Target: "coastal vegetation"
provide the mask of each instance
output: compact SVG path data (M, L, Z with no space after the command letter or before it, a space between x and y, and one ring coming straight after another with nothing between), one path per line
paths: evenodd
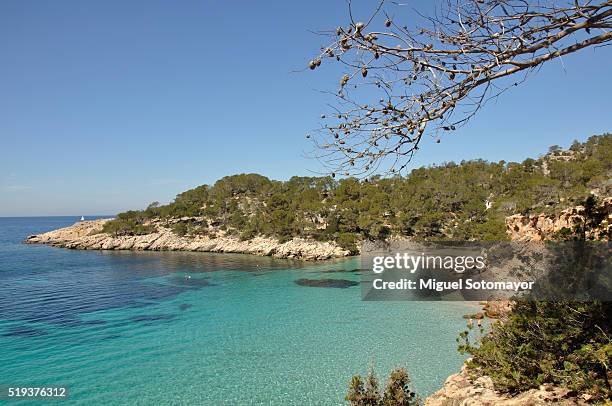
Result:
M163 206L156 202L145 209L120 213L116 219L105 224L103 231L115 235L140 235L154 231L153 219L165 221L177 235L211 235L219 231L245 239L261 236L273 237L283 242L297 236L322 241L334 241L345 248L356 252L356 243L362 240L402 236L422 239L485 240L507 240L504 220L509 214L551 212L580 202L591 192L608 196L612 190L610 175L612 168L612 134L591 137L584 143L574 142L567 151L553 145L548 153L538 158L515 162L474 160L448 163L415 169L406 176L335 179L331 177L293 177L287 181L276 181L257 174L243 174L224 177L211 186L203 185L179 194L172 203ZM489 208L484 204L491 201Z
M552 301L534 300L528 296L517 298L511 302L488 302L485 307L487 316L495 318L488 327L482 323L483 313L463 316L471 320L457 338L459 352L470 357L461 373L452 377L451 383L433 396L432 404L458 404L474 395L480 396L485 386L488 391L486 405L516 397L516 404L535 404L538 392L563 404L608 404L612 396L611 380L612 350L612 302L608 301L610 289L610 228L607 224L610 213L609 199L599 200L591 194L581 205L581 220L550 235L554 241L548 241L547 246L559 254L552 277L556 281L563 281L563 288L540 283L538 289L539 295L550 293ZM347 399L351 405L381 404L369 401L375 391L367 388L376 387L376 380L368 377L365 387L358 375L350 384ZM559 293L565 290L579 294L580 300L560 299ZM357 398L364 402L351 402L355 393L369 394ZM561 401L561 397L569 399L567 403ZM479 399L472 399L477 405ZM474 389L462 391L467 387Z
M365 380L359 375L352 376L348 392L345 398L351 406L418 406L420 401L415 392L412 391L410 378L407 372L404 368L399 368L392 371L382 393L379 388L379 382L372 367L371 367Z
M602 402L612 397L611 379L612 353L612 302L595 300L587 301L573 301L563 300L551 301L531 300L527 299L516 300L509 314L492 325L491 330L485 336L481 326L480 340L470 342L470 331L474 328L471 324L458 338L460 352L472 356L467 365L471 377L489 376L499 392L518 393L547 384L566 387L586 400ZM584 249L586 241L606 215L592 195L583 203L585 220L571 229L565 228L553 236L556 240L575 241L575 256L568 266L557 269L556 278L566 281L572 289L583 293L594 287L574 283L582 276L603 265L594 263L588 249ZM610 292L609 280L598 278L599 288ZM605 246L603 260L609 264L609 248ZM560 248L567 251L567 243Z
M612 312L612 302L531 301L518 301L503 322L496 322L479 343L470 343L468 329L460 334L460 352L468 354L473 358L467 364L472 377L489 376L495 385L495 389L501 392L516 393L539 387L546 384L561 386L569 389L589 400L602 401L612 396L610 381L612 354L612 323L610 319Z

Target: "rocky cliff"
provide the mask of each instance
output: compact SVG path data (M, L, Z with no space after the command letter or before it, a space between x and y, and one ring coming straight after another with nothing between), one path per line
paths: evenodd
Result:
M494 406L498 405L507 406L564 405L587 405L590 399L588 395L579 396L564 388L550 386L543 386L513 396L496 392L491 378L484 375L474 380L469 377L465 365L460 373L452 375L446 380L442 388L426 399L425 406ZM541 241L554 238L555 234L560 232L564 229L574 230L576 226L584 226L587 221L587 209L583 206L576 206L564 210L556 214L543 214L527 216L517 214L506 218L507 231L511 239L517 241ZM598 215L596 221L586 227L586 236L598 240L608 240L612 224L612 197L606 197L596 208ZM490 302L485 305L485 314L499 315L505 313L511 308L511 303L506 302Z
M507 232L512 240L531 241L539 241L551 238L554 234L563 230L563 229L572 230L577 226L585 224L586 210L584 206L576 206L564 210L556 214L543 214L527 216L517 214L506 218ZM597 240L603 239L607 239L612 228L612 197L606 197L598 207L598 211L603 215L599 222L587 230L587 236Z
M568 389L543 385L539 389L534 389L512 396L496 392L491 378L485 376L474 380L470 380L465 365L460 373L452 375L447 379L443 387L425 400L425 406L522 406L555 405L567 406L574 405L587 405L588 398L578 397Z
M232 236L223 235L212 238L205 236L182 237L177 235L170 229L159 225L156 232L143 235L121 236L113 236L101 232L103 226L110 218L90 221L82 221L68 227L28 237L25 243L38 243L73 249L112 250L192 251L209 252L239 253L308 260L321 260L349 256L350 252L331 242L322 242L297 238L282 243L275 239L271 238L258 237L244 241Z

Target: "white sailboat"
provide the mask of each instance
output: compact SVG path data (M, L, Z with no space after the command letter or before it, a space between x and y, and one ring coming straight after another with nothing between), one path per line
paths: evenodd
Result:
M81 217L80 221L84 221L85 220L84 216L81 216Z

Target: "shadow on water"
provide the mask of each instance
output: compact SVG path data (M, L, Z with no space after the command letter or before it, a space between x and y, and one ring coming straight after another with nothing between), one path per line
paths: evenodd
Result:
M295 281L296 284L300 286L314 287L333 288L347 288L359 285L360 282L343 279L309 279L303 278Z
M16 326L8 329L2 336L7 337L26 337L28 338L42 336L48 333L43 330L26 326Z
M128 320L133 323L136 323L144 325L154 325L160 323L167 323L172 321L176 316L172 314L146 314L144 315L139 315L131 317Z
M329 269L321 270L320 273L343 273L360 274L363 270L359 268L354 268L350 269Z
M181 293L214 286L208 278L184 276L184 272L200 272L203 268L207 272L222 266L222 259L217 257L209 263L203 257L193 263L195 256L167 253L154 253L155 255L143 255L139 253L122 253L78 252L54 248L59 252L67 254L49 263L49 257L38 258L39 250L27 251L34 256L29 260L33 268L13 272L14 267L7 263L0 265L0 320L27 322L24 328L8 330L4 335L25 337L38 335L35 329L26 326L32 323L46 323L61 327L74 327L102 325L105 320L82 320L81 316L90 313L120 308L141 308L174 298ZM230 264L235 268L236 258L229 258ZM247 268L248 262L243 259L243 267ZM36 270L43 265L43 271Z
M119 334L112 334L104 336L100 339L103 341L105 341L117 339L123 337Z

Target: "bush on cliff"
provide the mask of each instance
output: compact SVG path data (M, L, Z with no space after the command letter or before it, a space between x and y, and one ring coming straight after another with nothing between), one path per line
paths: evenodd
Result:
M372 368L371 367L364 382L360 375L353 376L350 383L348 392L345 398L351 406L416 406L420 404L420 401L416 395L411 389L409 376L405 369L399 368L392 371L386 384L384 391L381 393L378 386L378 381Z
M181 237L187 235L189 231L189 227L186 223L182 222L177 222L171 226L172 231L177 235Z
M611 397L612 357L612 302L588 301L581 302L564 300L554 301L528 301L523 299L516 302L505 319L492 325L491 331L478 342L470 343L469 330L462 332L458 340L460 352L469 354L473 357L467 364L472 375L488 375L493 381L497 391L515 393L535 388L547 383L565 387L580 393L588 394L592 399L602 401ZM609 245L589 242L607 214L595 197L589 196L584 202L584 221L576 223L572 229L564 228L553 236L566 241L553 246L558 252L554 279L564 281L563 289L584 294L588 292L604 292L599 297L609 294L609 282L593 274L602 269L609 272ZM543 294L551 293L555 295L559 289L556 284L544 284L539 288Z
M144 235L152 233L156 231L156 227L150 224L143 224L144 219L131 217L134 215L120 214L117 219L105 223L103 227L102 232L115 236L140 235Z
M335 239L339 246L348 251L352 253L357 253L358 251L356 243L357 239L354 234L346 233L340 233Z
M515 304L514 308L503 323L497 322L479 344L470 343L468 330L460 334L460 352L471 354L472 360L467 364L473 376L486 375L492 378L497 391L515 393L535 388L546 383L563 386L581 393L586 393L598 400L608 399L612 394L609 381L612 363L612 302L521 302Z

